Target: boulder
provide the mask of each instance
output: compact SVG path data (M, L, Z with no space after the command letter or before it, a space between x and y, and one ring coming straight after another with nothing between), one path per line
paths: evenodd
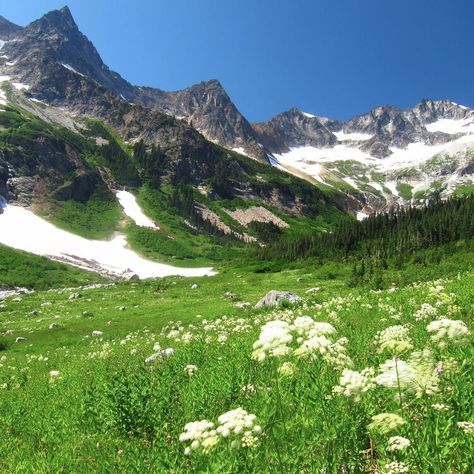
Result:
M255 306L255 308L261 308L267 306L273 307L278 305L282 301L287 301L291 303L296 303L301 301L301 297L294 293L287 291L280 291L272 290L266 294Z

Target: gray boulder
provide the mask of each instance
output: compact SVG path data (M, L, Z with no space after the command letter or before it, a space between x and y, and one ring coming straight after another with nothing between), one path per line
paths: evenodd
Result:
M267 306L273 307L278 305L283 300L287 301L291 303L296 303L301 301L301 297L294 293L287 291L280 291L272 290L266 294L255 306L255 308L261 308Z

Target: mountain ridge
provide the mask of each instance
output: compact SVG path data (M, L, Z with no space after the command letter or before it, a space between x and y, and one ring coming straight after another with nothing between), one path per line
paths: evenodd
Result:
M411 186L422 192L424 199L438 189L423 192L431 186L437 187L441 175L441 192L451 192L459 185L472 185L469 159L452 157L458 164L457 181L450 178L444 168L429 175L419 167L439 153L468 153L471 146L469 125L474 119L474 111L446 99L440 100L423 99L413 107L401 109L392 105L382 105L344 121L313 115L295 108L280 113L265 122L251 123L242 115L218 80L211 79L177 91L166 91L156 88L134 85L106 66L92 43L80 31L68 7L48 13L25 27L17 27L6 20L0 23L0 39L5 38L0 52L8 59L0 63L0 73L28 92L27 96L67 109L72 112L105 120L118 130L125 140L138 141L170 148L174 142L191 136L195 133L185 127L196 130L208 140L251 157L263 163L269 163L319 186L345 194L348 201L358 200L360 210L376 211L396 204L417 203L405 193L402 197L396 188ZM416 164L420 155L423 159L413 176L408 180L385 170L400 154L403 149L408 157L413 150ZM350 161L359 162L355 170L347 171ZM382 179L372 180L374 174L379 176L382 169ZM166 116L176 119L176 123L166 120ZM417 156L416 147L424 152ZM403 169L409 160L401 161ZM165 123L169 131L163 134Z

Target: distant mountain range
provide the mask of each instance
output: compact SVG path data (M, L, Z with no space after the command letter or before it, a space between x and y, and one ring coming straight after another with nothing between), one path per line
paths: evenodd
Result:
M310 114L295 108L280 114L265 123L251 124L239 111L218 80L209 80L180 91L168 92L153 88L135 86L107 67L91 42L79 30L68 8L50 12L25 27L19 27L0 16L0 80L23 92L30 100L43 102L71 114L104 119L131 143L142 139L147 145L158 145L165 150L170 150L192 169L194 158L210 154L207 140L303 178L323 190L336 193L347 209L361 216L399 204L424 202L433 195L445 196L453 193L470 192L474 187L474 110L447 100L423 100L413 108L402 110L389 105L380 106L363 115L354 117L344 122ZM58 110L57 118L48 117L63 124L66 119ZM200 175L200 170L187 170L192 175Z

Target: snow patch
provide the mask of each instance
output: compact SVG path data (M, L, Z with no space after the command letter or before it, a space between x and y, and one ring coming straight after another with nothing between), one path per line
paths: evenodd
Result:
M312 114L304 112L302 112L303 115L309 118L315 118L316 116Z
M5 91L0 90L0 105L7 105L7 98L4 92ZM1 199L1 195L0 197Z
M63 67L69 70L74 73L79 75L83 77L85 77L85 75L79 72L71 66L69 64L61 63L60 63Z
M374 136L373 135L361 133L346 133L342 130L338 132L334 132L334 134L340 142L341 141L345 141L349 140L358 141L365 141L370 139Z
M121 190L123 191L117 191L116 195L126 215L130 217L134 221L137 226L150 228L158 230L160 229L154 224L152 220L147 217L139 206L134 195L129 192Z
M48 105L47 103L38 99L34 98L29 98L29 100L40 104L47 105Z
M79 267L88 268L98 268L104 271L120 276L131 271L141 278L153 278L173 275L194 276L215 275L211 268L180 268L158 263L144 258L128 248L124 235L119 235L109 241L89 240L58 228L37 216L30 211L21 207L7 205L0 217L0 243L17 249L52 258L59 259Z
M359 211L356 213L356 217L358 221L361 221L367 218L368 216L369 215L361 211Z
M232 150L240 154L247 156L247 154L244 148L240 147L235 147L237 148L233 148Z
M17 82L13 82L12 84L16 89L20 91L24 90L28 90L30 87L31 86L21 83Z
M3 82L9 81L11 79L10 76L0 75L0 83Z
M470 133L474 133L474 122L472 118L468 118L466 119L457 120L453 119L440 119L430 124L426 125L426 129L430 132L442 132L450 134L455 134L460 133L465 134Z
M4 48L3 47L6 43L6 41L2 40L0 40L0 49Z

